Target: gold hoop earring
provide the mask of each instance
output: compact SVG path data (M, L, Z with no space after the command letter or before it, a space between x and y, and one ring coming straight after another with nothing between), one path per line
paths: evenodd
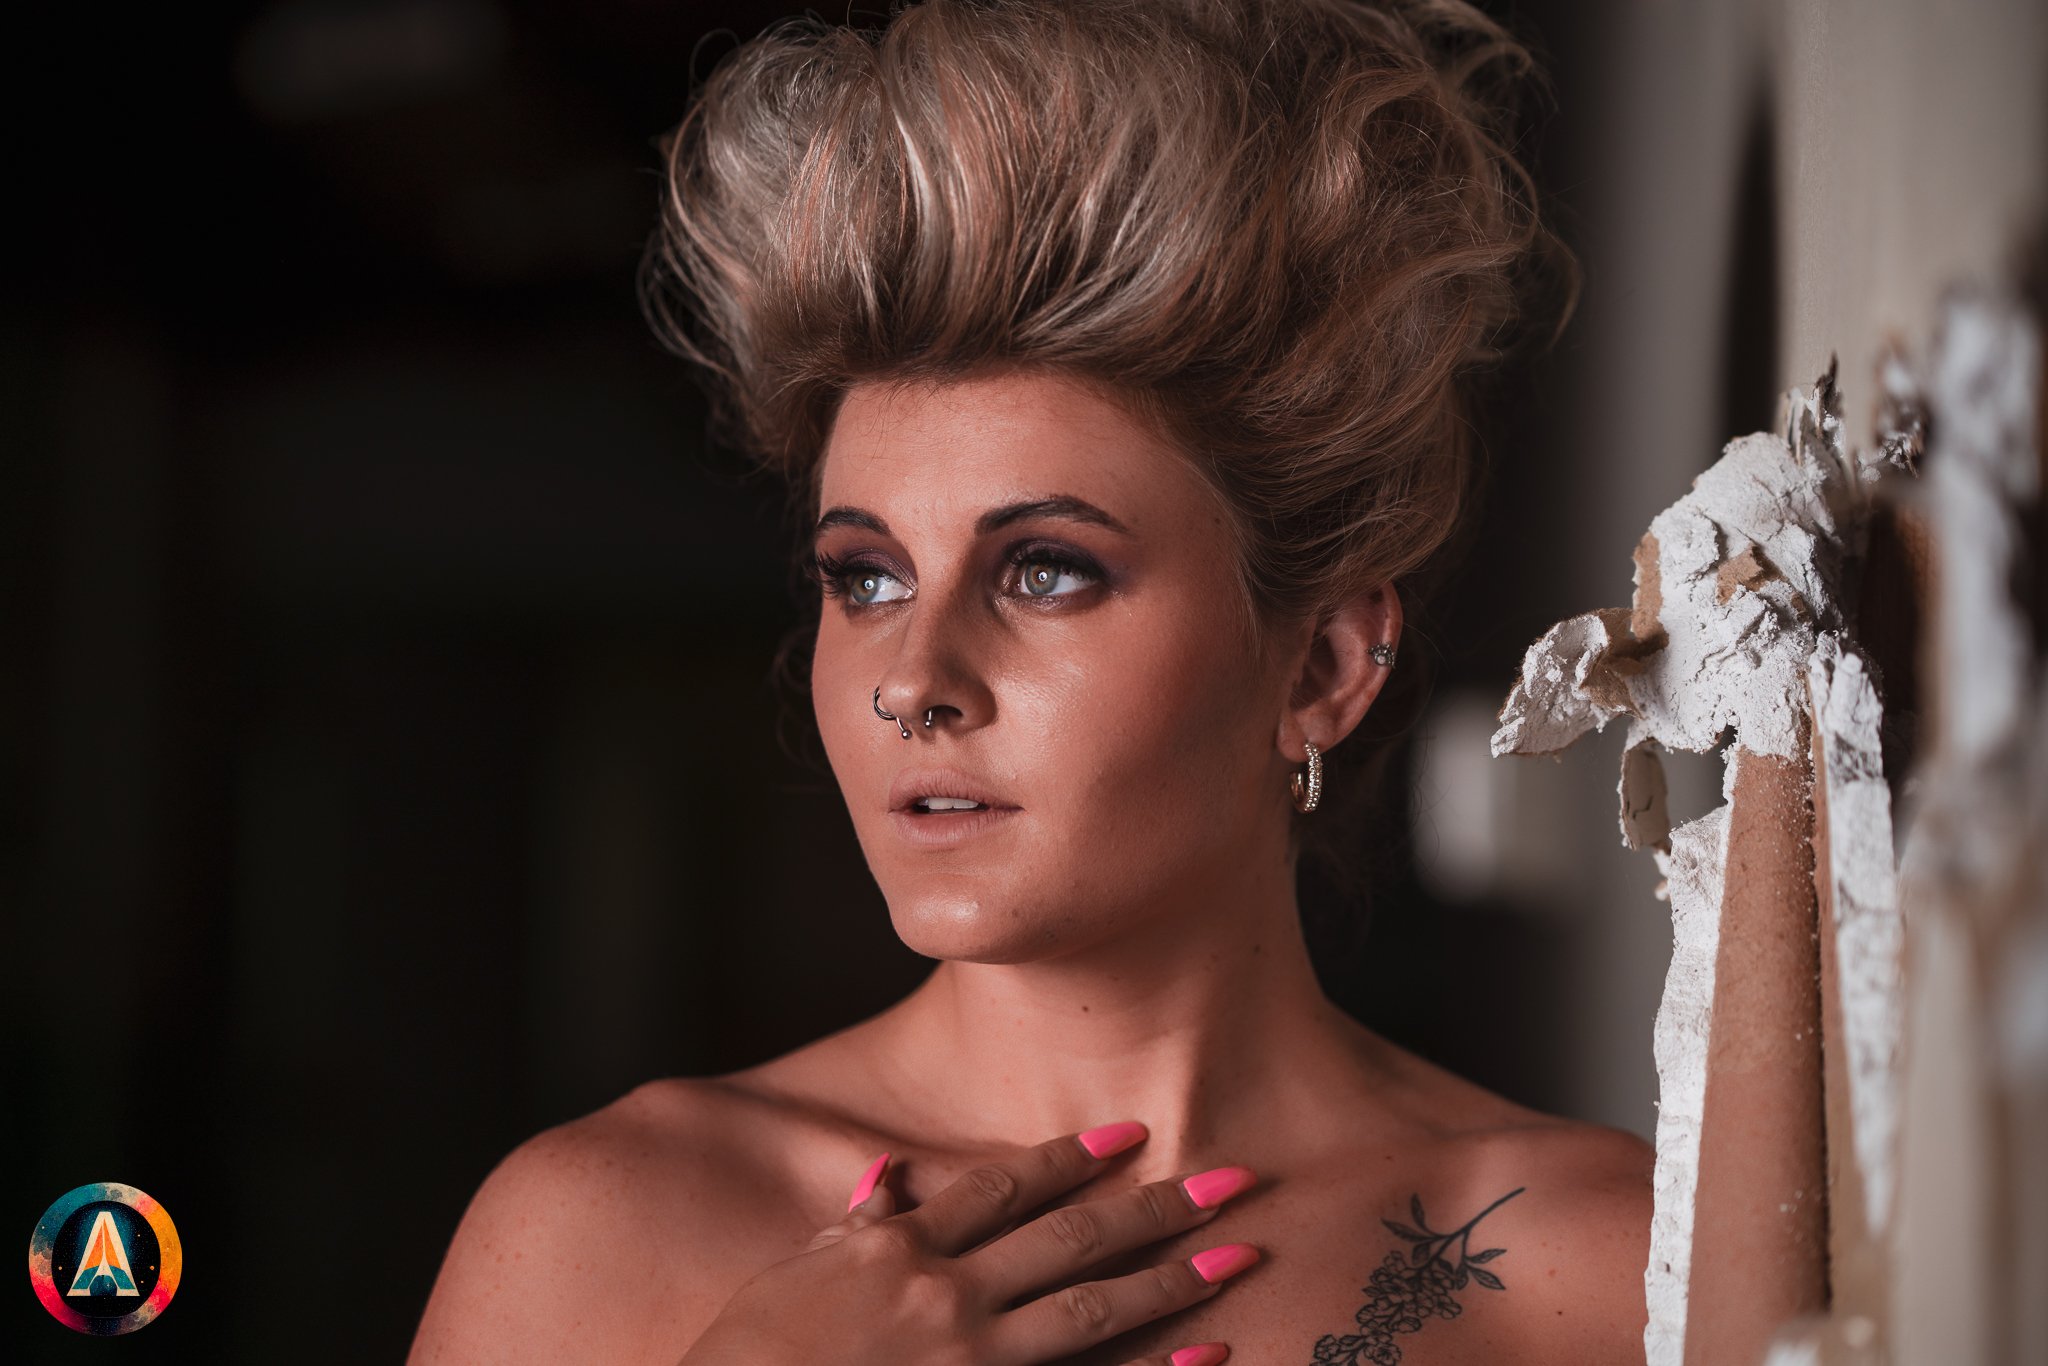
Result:
M1322 788L1322 768L1321 753L1314 743L1304 740L1306 756L1306 783L1301 773L1294 774L1290 782L1294 805L1298 811L1305 814L1314 811L1319 802Z

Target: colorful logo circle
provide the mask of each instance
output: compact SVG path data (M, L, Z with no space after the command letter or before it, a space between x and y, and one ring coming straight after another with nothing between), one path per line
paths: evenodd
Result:
M77 1187L55 1201L37 1223L29 1248L29 1273L36 1295L51 1316L75 1331L102 1336L126 1334L153 1322L175 1295L182 1271L182 1248L174 1223L161 1205L144 1192L118 1183L95 1183Z

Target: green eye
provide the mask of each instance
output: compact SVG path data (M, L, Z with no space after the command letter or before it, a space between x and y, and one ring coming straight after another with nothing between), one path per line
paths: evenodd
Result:
M1096 576L1093 571L1071 560L1057 556L1042 556L1017 559L1020 585L1026 595L1044 598L1068 595L1095 581Z
M821 551L813 554L808 572L827 597L845 599L848 606L867 606L908 597L907 587L894 575L870 562L858 560L850 562Z
M1008 569L1003 591L1044 600L1072 596L1103 581L1099 568L1074 556L1041 546L1036 548L1028 547L1007 557ZM820 551L812 556L810 572L826 596L840 598L850 610L913 599L915 590L895 574L861 558L850 562Z
M854 604L863 606L900 599L905 596L894 575L875 570L856 567L846 577L848 600ZM891 591L891 585L896 585L896 591Z

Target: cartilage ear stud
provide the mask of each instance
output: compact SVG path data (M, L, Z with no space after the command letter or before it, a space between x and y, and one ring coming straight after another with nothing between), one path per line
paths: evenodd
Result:
M1395 647L1390 642L1377 642L1369 647L1370 657L1378 664L1389 667L1394 664L1396 656Z

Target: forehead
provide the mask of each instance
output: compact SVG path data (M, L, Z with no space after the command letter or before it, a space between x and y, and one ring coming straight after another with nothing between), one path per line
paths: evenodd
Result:
M879 508L883 505L971 515L992 504L1059 493L1118 506L1118 516L1185 514L1208 501L1207 491L1186 454L1142 417L1087 382L1043 371L1014 371L949 381L866 382L852 388L843 399L825 450L820 476L820 506L848 504Z

